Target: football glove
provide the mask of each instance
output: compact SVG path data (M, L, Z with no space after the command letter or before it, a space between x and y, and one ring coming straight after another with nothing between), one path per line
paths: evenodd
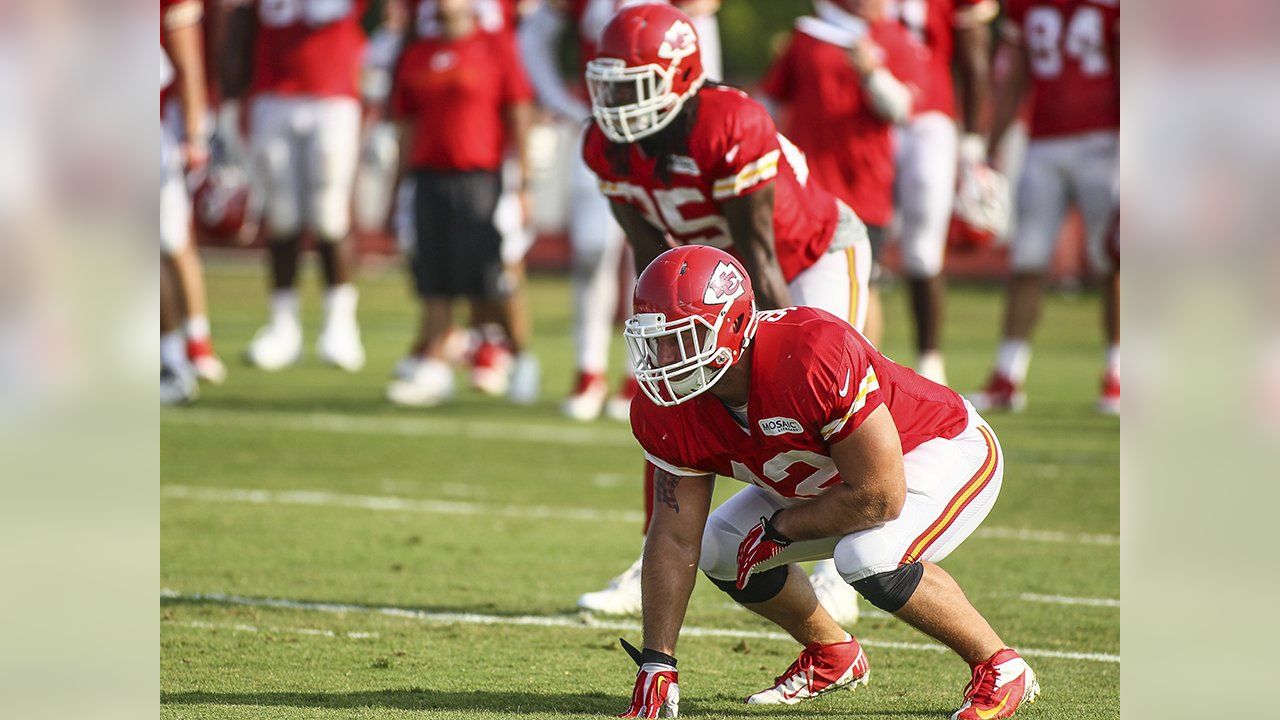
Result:
M622 645L639 667L637 673L630 706L617 717L657 718L664 717L673 718L678 717L679 691L677 671L674 658L654 651L646 650L642 652L620 638Z
M737 554L737 570L736 586L739 590L744 589L755 568L779 554L784 548L791 544L791 540L774 528L773 521L783 510L777 510L771 518L761 517L759 524L752 528L740 543Z

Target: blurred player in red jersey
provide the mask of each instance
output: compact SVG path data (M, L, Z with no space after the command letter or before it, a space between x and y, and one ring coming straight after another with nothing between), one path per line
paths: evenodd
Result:
M272 288L269 323L258 331L247 351L247 360L262 369L278 370L297 362L302 352L302 333L295 283L304 231L315 239L327 285L324 324L315 349L322 361L353 373L363 368L365 359L356 313L358 290L353 282L354 248L349 238L352 189L358 159L361 115L358 84L365 36L360 24L367 0L230 0L235 6L228 18L223 87L226 98L234 102L247 94L251 96L247 119L256 197L262 204L262 218L271 261ZM235 127L224 127L219 132L234 136Z
M609 343L612 336L619 295L618 276L624 240L593 175L575 152L569 178L568 232L571 248L576 376L573 390L561 408L566 415L577 420L592 420L604 413L616 420L626 420L629 403L636 391L629 373L613 397L609 398L606 376ZM600 33L619 8L642 0L541 0L521 25L519 33L523 57L541 105L560 120L582 128L591 117L591 109L581 88L568 86L560 72L560 39L566 28L572 28L577 37L578 59L582 67L596 56ZM688 12L701 38L704 66L711 78L720 78L720 56L718 26L715 16L721 0L675 0L675 4ZM581 66L573 75L581 78Z
M855 213L811 178L805 155L778 132L765 108L737 89L708 83L700 61L697 35L688 17L674 7L655 3L625 7L605 26L596 58L587 65L586 76L596 122L586 133L582 152L628 239L641 270L672 244L710 245L734 251L750 271L766 308L801 304L828 309L859 329L864 324L871 257L865 226ZM835 578L834 567L820 566L812 577L830 611L848 624L856 620L856 594ZM623 583L625 576L602 597L591 593L579 599L579 606L615 611L636 606L638 583Z
M923 65L911 121L897 132L897 170L896 183L898 234L916 330L916 369L930 379L947 384L940 337L945 289L941 273L956 190L957 168L982 162L985 155L982 117L988 103L990 31L988 25L998 12L997 0L893 0L889 6L889 16L897 19L916 40ZM959 112L965 135L958 138L956 88L960 90Z
M439 33L412 41L400 56L389 109L402 128L402 164L408 172L402 236L424 313L420 333L422 345L411 373L388 386L387 397L398 404L429 406L450 398L453 391L452 370L444 358L444 341L451 324L453 299L469 297L475 306L486 307L490 316L500 315L507 295L513 290L505 276L501 252L502 237L494 220L503 186L501 170L506 146L515 145L517 158L523 158L531 115L532 91L525 77L511 32L483 30L477 18L473 0L434 0L440 25Z
M955 651L973 670L957 720L1010 718L1022 702L1033 701L1039 689L1034 672L993 630L938 563L957 548L982 522L996 501L1003 478L1002 453L992 428L956 393L888 360L844 320L814 307L757 311L751 278L736 258L713 248L692 246L670 250L653 261L637 280L633 315L623 331L643 396L631 406L632 431L655 466L655 512L643 555L644 650L632 650L640 667L627 717L676 716L679 698L675 648L698 569L737 602L780 626L805 647L797 660L766 688L747 697L747 704L791 704L868 680L869 662L859 643L828 616L794 563L833 557L841 576L873 604ZM734 477L748 486L710 513L715 476Z
M1119 0L1010 0L1002 28L1006 49L1014 55L1011 77L998 102L990 147L997 150L1027 91L1034 93L1029 143L1018 189L1016 226L1011 241L1012 276L1003 323L1003 338L997 354L995 369L985 389L970 398L981 408L1022 409L1026 400L1023 388L1030 360L1029 336L1037 321L1044 280L1067 208L1074 202L1083 214L1089 263L1103 278L1103 325L1108 344L1099 411L1112 414L1119 413L1119 271L1105 248L1118 203L1120 95L1119 80Z
M451 327L445 341L444 358L453 363L469 365L472 386L489 395L505 395L512 401L523 405L535 402L540 392L540 369L537 357L531 352L531 326L525 295L524 257L535 239L529 216L530 205L524 161L515 147L508 147L502 169L503 184L494 219L500 233L504 291L501 303L471 302L470 328ZM396 34L384 26L371 39L365 67L374 87L384 87L390 92L391 75L404 43L440 37L443 31L438 0L409 0L397 3L406 15L406 22ZM516 0L473 0L472 7L477 26L482 32L514 34L521 15ZM426 344L421 334L415 340L411 353L397 364L393 374L399 380L408 380L417 368ZM407 227L401 220L412 189L407 185L397 190L397 228ZM403 245L406 237L397 230Z
M885 20L886 0L818 0L815 15L799 18L790 42L768 71L761 88L769 99L785 106L785 134L805 153L811 171L820 184L850 206L867 225L876 264L893 216L894 164L892 126L909 120L913 101L911 86L918 84L919 59L907 32L899 23ZM881 336L881 320L877 291L871 286L865 334L875 343Z
M208 98L202 34L203 3L199 0L160 0L162 49L160 234L165 292L162 296L161 327L162 401L169 404L195 399L198 379L219 384L225 377L225 366L213 351L203 272L194 238L191 197L187 182L188 174L201 172L208 163Z

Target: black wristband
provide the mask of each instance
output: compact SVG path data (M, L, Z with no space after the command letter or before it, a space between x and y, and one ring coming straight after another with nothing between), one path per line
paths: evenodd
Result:
M677 661L673 656L654 650L645 647L642 652L642 663L657 663L669 665L676 668Z
M782 546L790 545L793 541L776 529L774 522L783 509L779 509L772 514L769 518L762 518L764 525L764 534L766 538Z

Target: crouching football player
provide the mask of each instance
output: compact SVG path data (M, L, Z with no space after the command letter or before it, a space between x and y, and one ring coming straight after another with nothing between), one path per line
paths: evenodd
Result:
M747 271L726 252L703 246L686 246L664 252L640 275L624 333L643 396L632 403L631 425L649 460L657 467L653 516L644 551L642 580L644 648L627 717L675 716L679 698L675 647L698 569L736 601L783 628L804 647L797 660L768 687L746 698L749 704L790 704L867 681L870 664L860 645L823 611L797 562L833 557L840 575L870 602L948 646L972 667L972 676L954 720L1007 718L1039 692L1033 671L992 629L938 562L947 556L981 523L997 499L1003 471L1000 448L990 426L956 393L888 360L849 324L819 309L804 307L757 312ZM731 476L749 485L709 514L715 475Z

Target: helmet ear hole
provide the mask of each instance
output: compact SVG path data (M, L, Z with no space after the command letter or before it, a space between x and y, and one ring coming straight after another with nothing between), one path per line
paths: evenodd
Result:
M745 320L745 314L739 314L733 321L733 332L737 333L741 331Z

